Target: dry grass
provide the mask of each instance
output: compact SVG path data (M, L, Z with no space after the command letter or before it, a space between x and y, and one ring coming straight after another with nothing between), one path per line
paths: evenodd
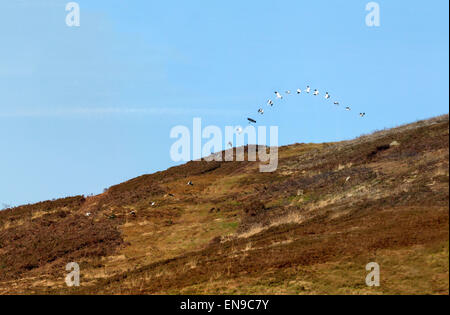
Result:
M297 144L280 148L279 169L273 173L258 173L258 164L246 162L193 162L161 172L142 176L112 187L102 195L86 198L80 196L25 206L0 212L0 293L125 294L268 294L448 294L448 197L449 162L448 115L389 130L384 130L349 141L325 144ZM81 263L82 287L69 289L64 286L64 266L69 260ZM371 261L379 262L382 272L382 286L378 289L365 287L365 265ZM93 215L87 219L83 213L90 211ZM195 186L186 186L189 179ZM400 145L390 146L396 140Z

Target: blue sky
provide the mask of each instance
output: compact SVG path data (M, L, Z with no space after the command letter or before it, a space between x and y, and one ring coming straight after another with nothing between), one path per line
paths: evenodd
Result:
M348 113L318 98L292 96L265 112L261 124L279 126L279 143L318 142L348 139L373 131L448 112L449 58L448 1L380 1L381 27L371 29L365 25L366 1L355 0L337 1L267 1L169 1L79 0L82 26L75 28L66 27L65 0L12 0L0 2L0 203L14 205L79 194L99 193L105 188L142 174L155 172L174 165L168 153L174 140L169 138L170 129L176 125L192 126L192 117L201 117L203 124L220 126L244 124L246 117L257 116L256 111L277 90L304 88L308 84L323 91L327 90L344 105L352 105L354 112ZM358 117L359 110L368 113L364 120Z

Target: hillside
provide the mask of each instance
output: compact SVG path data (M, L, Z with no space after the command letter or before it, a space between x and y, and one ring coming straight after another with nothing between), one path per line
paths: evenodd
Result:
M295 144L279 148L279 169L273 173L260 173L255 162L192 162L157 173L142 176L112 187L102 194L90 197L78 196L17 207L0 212L0 294L24 293L29 294L323 294L449 294L449 117L445 115L440 117L366 135L351 141L317 144ZM65 285L65 264L73 261L79 263L81 270L81 286L69 288ZM368 288L365 283L365 265L376 261L381 267L381 286ZM185 185L192 180L193 186Z

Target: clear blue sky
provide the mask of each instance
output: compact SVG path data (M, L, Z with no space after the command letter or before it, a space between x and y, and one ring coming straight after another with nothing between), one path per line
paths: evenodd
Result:
M440 0L381 1L381 28L370 28L365 25L365 0L271 1L266 0L190 1L79 0L82 26L70 29L65 23L67 0L7 0L0 3L0 203L15 205L77 194L99 193L105 188L142 174L162 170L173 165L168 152L174 140L169 138L170 129L177 124L192 126L192 117L202 117L203 124L226 125L244 124L247 116L257 116L256 111L277 90L294 89L308 85L328 91L342 102L367 113L365 120L313 98L291 98L265 114L263 124L279 126L279 144L332 141L352 138L376 130L448 112L449 56L449 2Z

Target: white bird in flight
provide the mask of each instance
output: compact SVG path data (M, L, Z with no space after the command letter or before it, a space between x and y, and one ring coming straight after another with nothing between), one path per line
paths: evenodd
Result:
M282 98L283 100L283 95L279 92L275 91L276 98L281 100ZM270 98L267 102L268 107L269 106L273 106L274 105L274 101ZM237 129L236 127L236 133L241 134L242 134L243 130L242 127L238 127ZM318 89L314 89L313 93L312 94L317 97L320 93ZM311 91L311 87L308 85L305 90L302 90L305 92L309 94ZM328 100L332 97L331 96L327 91L324 96L324 98ZM259 107L258 112L258 113L262 115L264 114L264 109ZM247 118L250 124L251 123L256 123L256 120L255 120L251 118ZM333 105L339 106L341 102L337 101L333 101ZM299 95L300 93L301 95L302 91L299 87L295 92ZM289 95L291 94L291 90L285 90L285 95ZM352 107L349 106L345 107L346 112L347 111L351 111L351 108ZM358 114L361 116L359 117L365 117L366 113L362 112ZM228 144L231 148L233 144L230 142Z
M283 99L283 97L279 92L275 91L276 97L279 99Z
M236 132L239 134L240 134L244 131L243 130L241 127L237 127L239 128L236 128Z

